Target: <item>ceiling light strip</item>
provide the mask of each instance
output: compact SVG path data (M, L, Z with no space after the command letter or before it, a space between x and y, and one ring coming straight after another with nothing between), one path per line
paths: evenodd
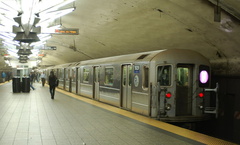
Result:
M43 23L47 23L52 21L56 19L69 13L70 13L75 10L75 8L71 8L69 9L61 10L61 11L54 13L56 14L51 17L46 18L38 23L37 26L40 26L45 24Z
M74 0L67 0L54 6L46 9L38 13L41 15L43 15L52 11L55 11L59 9L59 8L64 6L70 3L76 1Z

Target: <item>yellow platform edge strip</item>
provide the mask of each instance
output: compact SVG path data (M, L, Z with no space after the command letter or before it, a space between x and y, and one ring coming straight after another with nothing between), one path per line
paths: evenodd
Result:
M155 127L159 128L178 135L197 141L208 145L238 145L224 140L213 137L203 134L193 131L179 127L163 122L144 116L128 111L112 106L93 100L90 98L83 97L57 88L57 91L67 95L74 98L85 102L96 106L107 110L115 113L120 114L127 117L141 122Z

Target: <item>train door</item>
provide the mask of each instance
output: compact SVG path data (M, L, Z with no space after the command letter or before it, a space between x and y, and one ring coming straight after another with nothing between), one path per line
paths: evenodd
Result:
M64 70L65 74L65 88L63 88L67 91L69 91L69 84L70 80L69 82L70 72L70 68L65 68L65 72Z
M94 75L93 82L93 99L98 100L99 100L99 85L100 71L100 67L98 66L94 66L93 71L93 77Z
M132 81L132 65L130 64L125 64L127 65L122 65L122 71L121 75L122 74L121 78L122 86L121 101L121 105L123 108L131 110L132 104L131 106L132 96L132 86L131 88L132 84L131 85Z
M77 72L78 76L78 86L77 90L79 91L76 93L80 95L81 93L81 68L79 66L78 70L78 74Z
M177 76L176 81L177 79L176 88L176 116L191 115L192 115L192 97L193 75L193 65L187 64L178 64L177 67Z
M64 69L61 68L57 70L59 70L59 75L58 80L59 78L59 83L58 87L62 89L64 89ZM46 74L47 76L49 75L47 74Z
M76 67L73 67L71 70L70 84L70 92L76 93L76 76L77 78L76 73Z
M78 82L79 78L78 80L78 69L80 68L76 67L76 94L78 94L78 84L79 86Z
M66 87L66 82L67 72L66 74L67 71L65 67L63 70L64 74L63 83L63 88L65 91Z
M171 85L172 87L172 65L167 64L165 65L161 65L157 66L157 81L156 88L154 85L153 90L153 91L151 103L152 111L151 109L151 114L153 117L156 116L159 118L162 115L166 115L167 108L167 104L171 104L171 100L167 99L166 98L166 94L173 91Z
M67 68L67 73L68 75L66 83L67 82L66 88L67 86L66 91L72 92L71 91L71 83L72 69L71 68Z

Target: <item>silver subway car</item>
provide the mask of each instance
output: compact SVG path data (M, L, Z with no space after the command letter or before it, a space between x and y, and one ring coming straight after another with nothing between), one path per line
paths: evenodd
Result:
M66 90L80 95L116 106L121 108L127 110L168 122L192 122L205 120L207 115L204 112L204 104L207 104L206 100L203 96L204 89L209 87L210 64L208 60L200 54L194 51L179 49L171 49L167 50L163 50L140 53L91 60L70 64L58 66L48 68L48 70L55 69L62 81L63 87L60 85L59 87ZM65 78L71 74L71 81ZM66 86L75 86L70 89Z

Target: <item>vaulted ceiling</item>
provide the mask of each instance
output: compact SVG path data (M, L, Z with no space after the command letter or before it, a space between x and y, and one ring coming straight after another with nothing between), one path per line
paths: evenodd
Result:
M162 49L190 49L199 52L208 58L211 62L216 73L234 75L240 75L239 71L240 55L240 0L149 0L75 0L76 10L73 12L61 18L62 28L75 28L79 29L79 35L54 35L47 42L47 46L56 46L57 50L41 50L41 54L45 54L39 66L47 66L79 61L118 55ZM219 22L214 21L214 16L221 14L221 18ZM4 57L0 56L1 67L5 67ZM222 8L220 13L214 12L214 8L218 6ZM2 55L4 50L1 47Z

